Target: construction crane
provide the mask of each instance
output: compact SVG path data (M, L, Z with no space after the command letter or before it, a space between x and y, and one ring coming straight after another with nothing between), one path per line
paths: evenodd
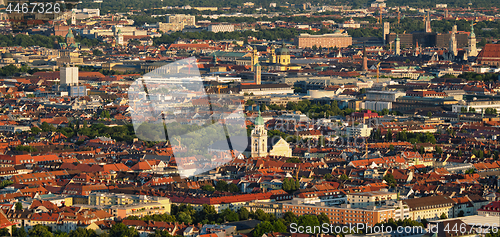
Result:
M377 71L377 75L376 73L377 77L377 83L379 83L379 70L381 62L380 62L376 65Z
M228 88L228 86L226 85L218 85L216 86L218 90L218 94L220 94L220 90L223 89Z

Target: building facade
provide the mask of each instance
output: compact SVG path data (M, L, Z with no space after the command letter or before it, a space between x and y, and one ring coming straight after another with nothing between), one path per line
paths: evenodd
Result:
M352 45L352 37L346 33L342 33L338 30L332 34L314 35L304 34L300 34L295 40L295 44L300 48L312 48L313 46L325 48L343 48Z

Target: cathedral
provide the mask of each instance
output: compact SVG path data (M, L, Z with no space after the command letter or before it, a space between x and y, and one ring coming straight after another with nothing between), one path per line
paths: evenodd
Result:
M268 139L267 130L266 131L264 120L259 111L259 116L255 120L255 127L251 134L251 157L264 157L268 155L271 156L277 156L292 157L292 150L287 142L282 138L274 138Z
M301 66L294 64L291 63L291 59L290 50L286 47L284 42L280 48L275 48L273 44L270 49L269 56L267 60L267 62L261 62L262 70L267 71L278 71L297 70L301 69Z

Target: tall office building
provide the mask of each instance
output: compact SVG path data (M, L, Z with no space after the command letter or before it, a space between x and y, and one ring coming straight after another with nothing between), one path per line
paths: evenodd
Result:
M53 86L53 90L58 91L67 92L69 96L73 97L86 96L87 94L87 90L86 86L83 86L79 85L79 80L78 67L72 67L69 66L65 67L61 67L60 70L60 85L55 85Z
M62 67L60 70L60 84L62 85L69 86L78 85L78 67Z
M387 39L387 35L391 34L390 33L390 22L386 22L388 21L384 22L383 31L384 36L383 34L384 45L385 43L386 45L386 41L389 39Z

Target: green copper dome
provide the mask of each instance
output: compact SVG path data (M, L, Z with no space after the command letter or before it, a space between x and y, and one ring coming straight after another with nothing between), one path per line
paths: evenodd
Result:
M71 28L69 28L68 33L66 36L66 38L74 38L74 36L72 32Z
M288 55L290 52L288 48L287 49L284 43L283 43L282 47L275 50L275 53L278 55Z
M261 115L261 113L259 110L259 114L258 116L255 120L255 125L264 125L264 121Z

